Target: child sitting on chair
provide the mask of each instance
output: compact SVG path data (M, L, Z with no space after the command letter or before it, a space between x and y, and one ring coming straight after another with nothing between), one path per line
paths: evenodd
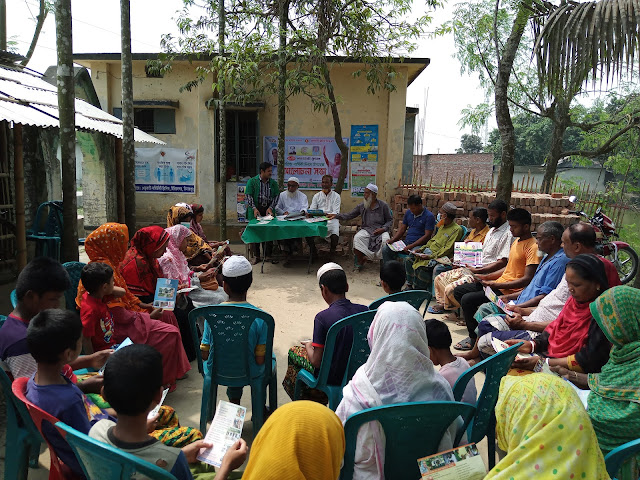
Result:
M181 449L167 446L147 434L147 418L152 409L160 402L163 392L162 377L162 356L152 347L145 345L130 345L115 352L105 367L103 395L119 415L117 424L110 420L101 420L95 424L89 433L91 437L148 461L169 472L179 480L193 480L189 464L194 464L194 470L206 470L205 465L200 465L196 458L201 448L208 448L213 445L200 440ZM231 471L242 465L247 455L247 445L241 438L227 452L223 458L221 467L215 476L216 480L224 480L228 478Z
M233 305L257 308L247 301L247 293L252 284L252 267L250 263L245 257L238 255L233 255L226 260L222 266L223 286L225 292L228 296L229 300L219 305ZM249 329L249 349L250 367L253 378L261 375L264 371L264 366L268 328L262 319L256 318ZM213 341L211 329L208 323L205 323L203 335L200 346L205 374L211 374L213 367ZM239 404L242 396L243 387L227 387L227 395L230 402Z
M403 264L395 260L384 262L380 269L380 284L387 295L399 293L406 281L406 272Z
M49 309L41 312L31 319L27 332L27 345L37 364L37 372L27 381L26 394L27 399L40 408L70 426L83 433L88 433L91 427L91 422L104 418L110 418L108 414L98 408L66 377L61 374L62 367L76 360L82 348L82 324L76 314L70 311L54 309ZM60 460L77 475L84 478L81 468L70 447L53 426L46 423L43 426L43 432L53 447ZM88 415L92 415L91 421Z
M447 326L444 322L434 319L425 320L425 325L431 361L436 365L441 367L439 372L450 384L452 389L458 379L470 366L465 359L453 355L450 350L452 343L452 338L449 330ZM477 400L477 393L473 377L468 383L462 396L461 401L466 403L475 404Z
M83 328L83 349L84 353L98 351L113 347L116 343L113 317L106 303L102 302L104 297L114 294L115 289L113 271L109 265L103 263L95 262L87 265L82 269L81 280L86 290L83 299L80 311Z

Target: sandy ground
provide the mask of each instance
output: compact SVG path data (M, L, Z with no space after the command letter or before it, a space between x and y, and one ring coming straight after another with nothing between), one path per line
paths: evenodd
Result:
M307 274L307 262L301 259L290 268L285 268L280 264L264 264L264 274L260 274L260 265L254 267L254 281L248 295L248 301L271 314L275 320L274 350L277 358L278 380L278 405L291 401L282 388L281 382L286 370L288 348L312 336L314 315L327 307L320 294L316 278L316 270L329 258L322 258L312 266L311 274ZM183 425L198 427L199 423L202 381L194 361L188 378L179 382L177 390L167 396L166 404L175 408ZM350 287L348 298L353 302L367 305L384 294L382 288L376 285L379 280L378 263L368 264L363 272L353 272L351 257L341 256L334 259L344 267L348 277ZM40 458L41 468L30 471L29 479L48 479L49 455L45 448ZM454 343L466 337L466 329L447 321L451 331ZM250 444L253 439L252 422L245 422L243 436ZM241 404L251 411L250 392L245 388ZM218 399L226 400L225 387L219 387ZM484 376L476 375L476 383L480 392ZM486 440L479 445L486 462ZM241 246L234 246L236 252L245 252ZM86 261L86 257L81 251L81 261ZM444 317L427 314L427 318ZM3 447L0 458L5 457ZM5 432L0 432L3 441Z

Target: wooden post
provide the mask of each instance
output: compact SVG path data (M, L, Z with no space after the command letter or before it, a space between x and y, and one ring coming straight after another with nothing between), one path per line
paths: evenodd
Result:
M118 223L126 223L125 197L124 174L123 140L119 138L115 138L115 161L116 173L117 195L117 215Z
M25 221L25 209L24 178L23 148L22 131L22 124L14 124L14 171L15 191L16 225L16 240L17 258L16 258L18 269L21 270L26 266L27 262L26 228Z

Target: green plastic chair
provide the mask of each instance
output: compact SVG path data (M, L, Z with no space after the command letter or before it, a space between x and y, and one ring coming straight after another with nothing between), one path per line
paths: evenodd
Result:
M38 206L33 224L31 229L27 230L26 235L27 241L36 241L36 257L45 256L59 260L60 258L60 252L61 238L63 226L62 201L49 201L43 203ZM45 208L47 212L45 215Z
M77 458L87 478L93 480L129 480L137 473L153 480L177 480L174 476L158 466L111 446L98 441L76 430L62 422L57 422L55 426L71 447Z
M612 480L617 480L617 474L625 461L634 456L640 454L640 438L626 443L616 448L607 454L604 458L608 474L609 474Z
M217 402L217 393L218 385L237 387L251 386L252 408L252 418L254 434L258 433L264 422L264 408L266 404L266 388L269 387L269 404L271 411L277 409L277 367L272 363L273 341L275 324L272 316L262 310L252 307L233 305L217 305L195 308L189 314L189 322L194 342L198 341L196 326L197 319L202 318L211 327L213 342L213 368L209 375L204 374L200 422L200 431L207 432L207 422L213 418ZM257 317L264 321L268 330L263 375L251 379L248 351L248 336L250 327ZM200 368L202 360L198 354Z
M376 313L375 311L367 311L352 315L337 322L330 327L328 332L322 359L317 378L305 370L300 370L297 376L294 394L294 400L301 399L301 387L303 383L309 387L323 391L328 396L330 409L335 411L342 399L342 392L345 385L351 380L357 369L365 363L370 354L370 348L368 343L367 336L371 323ZM353 331L353 342L344 376L340 385L331 385L327 383L332 360L334 355L335 345L338 334L346 327L351 327Z
M343 465L340 475L340 480L351 480L353 476L355 455L358 431L363 424L374 421L380 422L386 439L385 449L384 478L390 480L421 479L417 459L437 453L440 442L445 432L458 417L467 418L472 417L476 409L472 405L460 402L414 402L381 406L360 411L349 417L344 425L346 446Z
M17 297L16 291L15 289L11 291L10 296L10 300L13 308L15 308L16 307L18 302Z
M71 282L71 286L64 294L65 297L66 309L74 311L77 311L77 307L75 301L77 295L78 283L79 285L82 270L86 264L81 262L65 262L63 265L69 276Z
M518 343L482 361L465 371L458 379L453 388L454 397L458 402L462 397L467 385L478 372L485 372L485 378L484 384L477 401L475 414L473 418L467 418L468 423L467 438L470 443L479 443L486 435L488 442L488 450L489 470L495 466L495 433L496 421L494 409L498 399L501 380L509 371L517 353L517 349L523 343Z
M375 310L383 303L388 301L395 302L401 302L399 301L407 302L417 310L419 311L424 302L424 308L422 312L423 317L432 297L431 293L425 290L408 290L382 297L374 301L368 306L369 310Z

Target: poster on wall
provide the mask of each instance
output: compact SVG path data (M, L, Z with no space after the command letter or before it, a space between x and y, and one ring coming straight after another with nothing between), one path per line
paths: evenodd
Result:
M245 192L246 184L242 183L237 185L237 215L239 223L246 223L247 221L246 213L247 209L245 201Z
M303 190L321 189L322 176L328 174L334 177L334 185L338 177L343 159L338 146L333 137L285 137L285 180L291 176L297 177L300 182L299 188ZM264 161L274 164L273 175L277 179L277 158L278 152L277 148L278 140L277 136L264 136ZM348 188L348 171L343 188ZM349 139L344 138L345 143L349 148Z
M351 197L363 197L364 193L364 189L368 183L376 183L376 174L378 158L378 125L351 125L350 151L351 191Z
M150 148L135 148L135 186L136 192L147 193L172 193L195 194L195 178L197 149L186 149L159 147Z

